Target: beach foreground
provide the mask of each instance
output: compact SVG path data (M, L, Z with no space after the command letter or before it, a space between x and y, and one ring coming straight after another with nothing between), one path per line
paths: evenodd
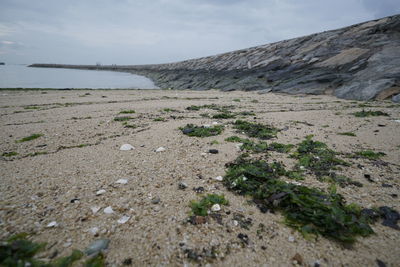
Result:
M73 249L83 250L96 239L110 239L110 244L104 254L108 265L205 265L209 263L216 266L286 266L294 264L309 266L376 266L379 261L393 267L400 262L400 230L382 225L382 219L371 225L375 233L367 237L359 237L351 247L324 237L306 239L296 230L285 225L281 212L263 212L247 197L228 190L216 177L225 175L226 165L243 153L237 143L224 141L233 135L248 138L231 127L233 122L237 119L270 125L278 129L277 137L266 141L297 145L309 135L314 135L313 140L323 141L350 165L337 170L340 174L350 178L356 183L337 187L337 192L343 195L347 203L355 203L364 208L387 206L399 211L400 165L400 105L387 101L367 102L350 101L328 96L300 96L243 92L143 90L48 90L22 91L0 91L1 140L0 183L0 239L4 240L12 235L23 232L31 233L31 239L38 242L47 242L47 248L37 256L45 260L70 254ZM206 218L207 223L192 224L188 220L191 214L190 202L212 193L223 195L230 202ZM188 124L203 125L225 125L220 135L201 138L185 135L179 128ZM296 145L291 152L283 153L272 151L262 154L270 162L279 161L289 168L296 162L287 156L296 150ZM307 186L328 190L330 183L320 181L312 174L306 174L304 179L295 182ZM390 116L355 117L353 113L363 111L382 111ZM384 152L379 158L371 159L354 156L357 151ZM236 118L211 118L220 112L234 114ZM119 150L123 144L131 144L136 149L125 151Z

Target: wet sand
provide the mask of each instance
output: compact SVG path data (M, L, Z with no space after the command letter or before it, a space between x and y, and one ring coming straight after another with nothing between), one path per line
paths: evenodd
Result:
M295 264L293 257L298 253L304 266L372 266L376 266L376 258L391 266L396 266L400 261L400 231L384 226L379 222L372 225L375 234L365 238L359 237L353 248L346 248L334 241L321 237L316 240L306 240L300 233L285 225L280 213L262 213L246 198L229 191L215 177L224 175L226 165L241 154L234 144L223 140L237 134L230 124L235 119L219 120L203 117L203 113L216 114L214 110L203 109L199 111L186 110L187 106L208 104L231 105L232 112L251 111L257 114L244 119L272 125L282 130L272 142L299 144L307 135L314 134L314 139L327 143L329 147L343 154L369 149L386 153L379 162L366 159L344 158L353 165L342 169L341 174L361 183L363 187L349 186L337 189L349 203L357 203L363 207L388 206L400 211L399 189L400 185L400 122L400 106L386 101L371 102L367 110L381 110L388 113L389 117L358 118L350 113L362 110L361 102L343 100L330 96L294 96L248 92L136 90L76 90L68 91L0 91L1 154L0 169L0 236L1 240L20 232L30 232L34 241L48 242L48 247L40 256L45 259L58 250L58 256L68 255L74 248L82 250L95 239L108 238L111 242L105 254L108 265L120 266L124 260L131 258L133 264L180 266L184 265L243 266L289 266ZM186 222L190 212L189 203L202 197L192 189L202 186L206 193L224 194L230 205L221 207L222 225L211 218L207 224L193 225ZM224 132L218 136L199 138L183 135L179 128L189 123L199 125L210 124L214 122L226 125ZM213 249L218 252L216 258L206 258L198 262L188 259L188 251L209 251ZM234 213L251 219L252 225L248 230L232 224ZM317 181L313 176L307 176L304 185L325 189L330 185ZM271 152L269 157L290 166L293 162L287 155ZM122 121L113 121L118 116L133 116L127 123L136 128L126 128ZM16 143L20 139L35 133L44 135L32 141ZM122 144L131 144L136 149L128 151L119 151ZM238 237L241 232L249 237L249 244L244 244ZM125 215L131 218L124 225L116 222ZM189 186L183 190L177 188L181 180ZM106 214L102 211L110 205L114 214ZM135 114L118 114L124 110L136 110ZM52 229L45 226L55 220L58 225ZM342 132L354 132L356 136L337 135ZM257 235L261 223L265 225L265 231ZM89 231L95 227L99 228L96 237ZM220 150L218 154L207 153L211 148ZM114 183L120 179L127 179L127 184ZM95 195L99 189L105 189L105 194ZM165 147L165 152L154 152L159 147ZM17 152L14 156L6 157L4 153ZM91 211L93 207L101 208L96 214ZM370 173L371 181L364 177ZM385 183L392 187L381 187Z

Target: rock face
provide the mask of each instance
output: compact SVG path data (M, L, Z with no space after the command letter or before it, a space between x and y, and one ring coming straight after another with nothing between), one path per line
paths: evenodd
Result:
M288 93L293 94L303 93L308 94L333 94L340 98L362 100L375 99L378 95L382 98L389 98L399 93L400 79L400 14L339 29L250 48L217 55L167 64L123 66L89 66L53 65L53 67L92 68L132 72L149 77L161 88L205 90L209 89L234 90L257 90ZM44 64L34 64L39 67Z

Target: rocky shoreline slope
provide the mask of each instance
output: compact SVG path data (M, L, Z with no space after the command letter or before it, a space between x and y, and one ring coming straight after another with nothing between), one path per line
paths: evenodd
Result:
M114 65L104 66L82 65L44 64L33 64L32 67L50 67L125 71L143 75L152 79L158 87L165 88L202 90L213 89L219 89L224 91L237 90L251 91L256 90L279 92L293 94L332 94L340 98L360 100L383 99L391 98L396 102L400 100L400 14L376 20L362 23L339 29L245 49L207 57L166 64L146 65Z

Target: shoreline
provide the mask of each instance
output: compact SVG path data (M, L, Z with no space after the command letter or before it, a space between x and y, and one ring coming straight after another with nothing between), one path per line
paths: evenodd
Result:
M296 230L284 224L284 216L280 211L263 213L250 199L229 190L215 177L226 175L226 166L244 152L237 149L237 144L225 140L232 136L247 137L234 129L232 123L237 119L270 125L279 130L276 137L265 141L295 145L291 152L281 153L270 151L252 156L280 162L289 170L296 162L289 156L306 136L312 134L314 139L326 143L329 148L339 152L338 156L351 164L336 172L362 184L362 188L351 185L343 187L337 185L337 192L343 196L347 204L354 203L366 208L387 206L400 211L400 201L397 195L400 189L399 134L400 105L385 101L362 102L346 100L324 95L290 95L236 91L231 92L182 90L127 89L119 90L59 90L47 89L45 95L39 90L2 90L5 94L0 97L1 152L0 169L0 197L1 241L15 233L29 232L35 242L45 242L49 244L40 256L47 261L57 251L57 257L69 255L73 249L83 250L93 241L102 238L110 240L109 248L104 252L107 265L120 265L129 258L133 265L192 265L209 263L215 266L299 265L314 266L318 263L323 266L373 266L379 260L390 266L398 263L400 231L382 225L382 220L370 225L376 234L365 237L359 236L351 249L323 236L308 241ZM222 206L217 219L211 218L204 224L193 225L188 222L191 201L199 201L205 194L223 194L230 204ZM201 138L184 135L179 128L188 124L205 125L214 123L225 126L221 135ZM313 174L307 174L304 180L297 181L305 186L325 190L329 189L330 183L319 181ZM386 154L377 160L347 156L366 149ZM354 113L364 110L383 111L390 116L354 117ZM235 114L236 118L211 118L220 113L215 107L224 107L228 114ZM136 148L129 151L120 151L122 144L130 144ZM36 133L37 139L24 142L19 141ZM114 212L107 215L103 210L110 206ZM130 218L123 224L118 222L124 215ZM46 227L53 221L57 222L57 227ZM209 153L210 149L218 150L217 154ZM126 179L127 183L116 183L121 179ZM154 152L161 147L167 150L160 152ZM94 214L93 207L101 208ZM352 132L355 136L340 134Z

